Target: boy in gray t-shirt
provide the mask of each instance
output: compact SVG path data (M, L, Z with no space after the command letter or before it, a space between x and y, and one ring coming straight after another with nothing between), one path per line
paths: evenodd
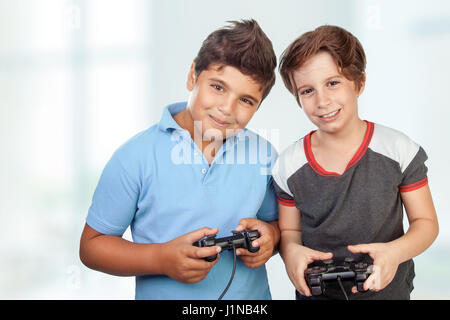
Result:
M297 299L303 299L312 295L304 279L304 272L309 264L317 260L333 259L338 261L348 257L373 263L374 271L364 284L364 288L371 291L360 293L350 283L347 287L350 299L408 299L413 288L414 268L412 258L427 249L438 235L438 223L427 181L426 154L422 148L400 132L372 122L361 120L358 115L357 100L365 86L365 54L358 40L344 29L332 26L323 26L301 36L290 45L283 54L280 64L280 72L287 88L293 93L304 112L317 128L289 147L280 155L273 169L273 176L279 204L279 222L281 233L281 252L289 276L297 290ZM327 287L326 294L317 298L342 299L344 295L338 286ZM406 235L403 229L403 204L406 210L410 225Z

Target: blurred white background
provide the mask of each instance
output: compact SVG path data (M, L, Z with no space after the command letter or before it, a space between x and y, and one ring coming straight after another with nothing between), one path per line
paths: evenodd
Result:
M424 147L428 154L429 180L440 222L440 235L430 249L415 259L417 271L412 299L450 299L450 203L448 195L449 172L447 168L450 107L448 100L450 64L450 2L443 0L416 1L358 0L339 1L331 0L310 1L296 0L267 1L259 0L230 0L220 3L203 0L189 1L98 0L0 0L0 224L2 228L0 246L0 299L134 299L134 277L120 278L93 271L83 266L78 257L79 240L93 192L103 168L115 149L130 137L158 121L166 104L187 99L186 78L189 67L203 40L209 33L232 20L255 18L272 41L277 57L300 34L323 24L334 24L346 28L359 38L365 48L368 60L366 89L360 100L360 117L401 130ZM313 128L284 86L277 73L277 83L249 125L254 129L278 130L279 134L269 138L280 152ZM294 290L277 255L268 262L268 270L273 299L294 299Z

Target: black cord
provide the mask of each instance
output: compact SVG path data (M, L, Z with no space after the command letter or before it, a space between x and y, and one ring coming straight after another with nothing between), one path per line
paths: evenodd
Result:
M229 281L226 287L218 299L218 300L222 300L223 296L225 295L229 288L234 277L236 266L236 249L233 243L233 268L231 276Z
M349 300L345 290L341 281L341 279L338 275L337 280L338 282L342 291L343 292L345 297L347 301Z

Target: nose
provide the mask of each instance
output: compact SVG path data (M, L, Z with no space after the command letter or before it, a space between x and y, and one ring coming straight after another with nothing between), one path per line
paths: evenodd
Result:
M330 98L325 90L318 90L316 95L317 99L316 103L318 108L323 108L327 107L330 103L331 102Z
M223 101L219 104L218 109L221 113L227 116L231 115L235 106L233 99L224 99L224 101Z

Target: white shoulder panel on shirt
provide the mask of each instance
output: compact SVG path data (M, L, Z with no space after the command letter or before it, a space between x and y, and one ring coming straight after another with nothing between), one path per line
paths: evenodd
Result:
M285 192L291 196L293 196L287 184L287 180L299 169L308 162L305 155L303 143L304 139L302 138L292 144L285 150L281 153L276 162L273 169L273 178L280 188L282 188Z
M369 148L373 151L381 154L399 163L402 174L414 158L419 150L420 146L410 139L408 136L401 132L383 125L375 124L373 136L369 145Z

